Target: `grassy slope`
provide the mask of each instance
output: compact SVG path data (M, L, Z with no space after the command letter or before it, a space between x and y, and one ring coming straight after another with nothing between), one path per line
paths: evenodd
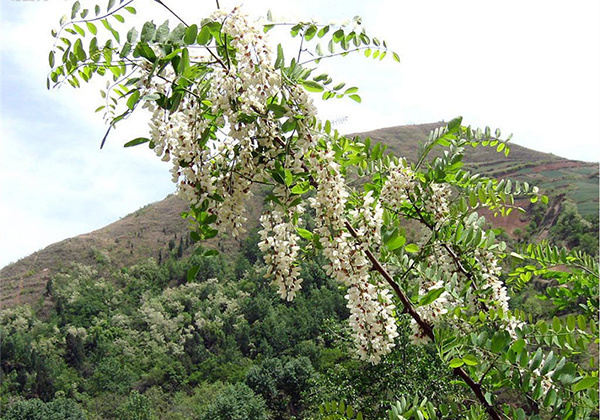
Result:
M180 241L188 235L187 222L180 218L180 213L186 209L185 203L173 195L163 200L149 205L101 229L56 243L0 270L0 309L21 304L44 304L44 295L46 283L53 273L67 267L73 261L91 265L127 266L148 258L159 259L160 255L166 256L170 252L169 242L173 241L176 250ZM555 198L549 208L553 211L559 210L562 195L578 204L581 214L598 213L598 164L572 161L549 154L538 152L512 144L512 151L508 158L492 149L481 147L469 151L466 161L468 168L498 177L507 177L528 181L539 186L546 193ZM359 135L388 145L390 151L409 160L416 159L419 143L426 139L429 132L441 123L384 128ZM510 232L517 227L523 228L527 223L527 216L514 212L506 219L497 219L494 223ZM256 226L261 209L260 197L252 197L249 206L250 210L248 230ZM232 240L214 240L210 245L226 250L236 246Z

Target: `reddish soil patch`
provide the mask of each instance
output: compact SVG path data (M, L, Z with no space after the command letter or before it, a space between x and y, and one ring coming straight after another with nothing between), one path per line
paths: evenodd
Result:
M508 216L503 216L499 214L494 218L494 212L486 208L481 208L476 210L480 215L485 217L486 221L491 224L495 228L502 228L509 236L514 236L513 231L518 228L524 231L529 223L528 215L515 210Z
M540 166L535 166L531 169L536 173L549 170L553 170L578 167L582 166L582 163L577 161L570 161L567 160L563 161L555 162L539 165Z

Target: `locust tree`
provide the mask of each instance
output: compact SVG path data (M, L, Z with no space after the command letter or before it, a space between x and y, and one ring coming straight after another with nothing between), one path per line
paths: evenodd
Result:
M522 202L548 201L537 188L523 182L491 178L463 169L463 157L473 147L491 147L506 155L511 149L499 131L472 129L457 118L434 130L421 146L417 161L409 162L367 139L350 138L333 129L330 121L320 119L313 98L360 101L359 90L319 71L319 62L360 53L370 60L399 59L384 41L366 32L359 17L341 25L305 21L280 23L270 17L257 21L244 14L243 8L217 9L210 15L184 21L163 2L156 0L178 25L147 23L126 31L116 29L128 14L135 14L134 1L108 2L108 6L73 4L70 15L62 17L49 58L48 88L69 84L77 88L84 82L106 79L101 112L110 129L138 111L149 113L149 136L130 140L125 146L148 145L160 159L170 163L172 179L180 195L190 203L188 217L194 220L193 237L198 240L220 235L242 236L247 220L246 204L258 183L269 190L260 224L260 245L268 273L282 298L291 302L302 285L299 262L319 252L327 258L326 272L345 290L357 356L376 365L394 348L399 318L410 318L413 343L432 347L459 383L472 390L472 399L438 406L408 396L390 409L391 418L588 418L597 409L598 373L595 358L587 356L596 337L598 267L596 261L580 253L556 249L545 243L510 252L478 212L483 208L499 217L521 210ZM521 287L534 276L553 274L558 266L564 283L578 285L587 294L585 307L576 314L534 323L528 314L511 306L508 287ZM273 42L273 33L286 33L300 42L293 52Z

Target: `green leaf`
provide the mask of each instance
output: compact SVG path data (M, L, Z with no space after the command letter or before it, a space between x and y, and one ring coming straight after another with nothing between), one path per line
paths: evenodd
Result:
M116 14L111 15L118 21L121 23L124 23L125 19L121 16L122 15Z
M507 343L510 338L506 333L502 331L497 331L492 338L491 343L491 351L495 353L498 353L503 350Z
M407 247L404 248L406 252L413 253L417 253L419 252L419 248L416 244L412 243L405 246Z
M107 11L111 11L109 10L114 6L115 2L115 0L109 0L108 2Z
M466 365L475 366L479 364L479 362L477 358L474 355L468 354L462 358Z
M400 62L400 58L398 54L394 52L393 53L393 59L399 63Z
M80 3L81 2L77 1L73 4L71 14L71 19L75 19L76 15L80 8Z
M328 33L330 28L328 24L327 26L322 27L318 32L317 36L320 38L321 38L326 34Z
M598 384L598 377L592 376L587 376L573 385L572 388L573 392L577 392L594 387Z
M308 80L304 80L306 81L301 81L302 84L308 92L322 92L325 88L320 84L316 82Z
M289 187L293 182L293 175L290 170L286 169L284 171L284 179L285 185Z
M277 44L277 57L274 65L275 69L279 69L283 67L284 63L284 53L283 48L281 44Z
M346 84L345 82L342 82L338 84L333 87L332 90L337 91L343 88Z
M140 56L147 59L152 62L156 61L156 57L153 50L152 49L148 44L139 42L135 48L133 53L136 57Z
M140 41L144 43L148 43L153 41L156 31L156 26L153 22L149 21L145 22L142 28L141 34Z
M198 34L196 42L200 45L208 45L212 39L212 36L209 25L204 25L200 30Z
M569 314L567 318L567 328L569 332L571 332L575 330L576 326L576 319L574 315L573 314Z
M55 54L53 50L49 52L49 63L50 67L54 67L55 61Z
M77 39L75 43L73 48L75 54L80 61L85 61L87 57L84 49L82 45L81 39Z
M190 283L194 281L200 269L200 266L192 266L187 272L187 282Z
M131 51L132 45L131 43L127 41L124 45L123 48L120 53L120 57L126 57Z
M460 358L455 358L451 360L449 364L450 368L457 368L463 366L465 362Z
M167 40L170 31L169 28L169 23L168 18L166 21L157 28L155 36L155 41L159 42L163 42Z
M139 100L140 96L141 95L139 90L135 89L130 95L127 101L127 105L129 109L133 109Z
M190 45L195 43L197 38L198 33L198 29L197 25L193 24L187 28L184 35L183 40L185 44Z
M146 143L150 141L150 139L141 137L140 137L125 143L124 147L131 147Z
M135 42L136 42L138 36L138 32L135 28L131 28L129 32L128 30L127 37L127 41L132 44Z
M543 357L542 349L538 348L531 361L529 367L532 371L538 368L540 365L542 361Z
M545 375L555 367L558 360L558 357L554 353L552 350L547 356L545 361L541 369L540 370L540 375Z
M312 232L302 228L296 228L296 230L301 237L305 239L310 241L313 239L313 235Z
M585 330L587 324L586 319L584 315L578 315L577 320L578 328L582 330Z
M388 249L388 250L393 251L403 246L406 242L406 237L396 234L392 235L389 239L385 241L385 244Z
M124 7L125 10L132 14L136 14L136 10L135 8L130 6L128 6Z
M550 388L546 394L546 396L543 401L543 406L545 407L549 407L553 406L556 400L557 394L555 389L554 388Z
M512 345L511 348L515 353L520 353L525 347L525 340L521 338L521 339L516 340Z
M338 29L333 35L332 38L333 42L338 43L343 39L344 39L344 32L342 29Z
M276 118L281 118L286 114L287 110L288 109L276 103L271 103L267 105L268 109L273 112Z
M556 332L560 332L562 329L562 324L559 318L555 316L554 318L553 316L552 324L553 330Z
M310 25L305 31L304 36L305 40L310 41L317 33L317 29L315 25Z
M322 56L324 55L321 44L319 44L321 43L317 44L315 51L316 51L317 55Z
M420 296L419 303L420 306L424 306L432 303L433 302L440 296L444 293L445 289L446 288L441 288L433 289L427 292L428 293L421 297Z
M95 25L91 22L86 22L86 25L91 34L95 36L97 33L97 29Z
M85 32L83 28L82 28L78 25L77 24L73 24L73 27L78 34L82 36L85 36Z
M101 22L106 29L111 32L111 33L117 42L118 44L120 41L120 37L119 33L115 30L114 30L106 18L102 19L101 18Z
M298 195L306 193L310 188L310 184L308 181L304 181L296 184L291 190L292 194L296 194Z
M349 95L350 98L359 103L363 102L362 101L361 97L360 96L356 94L351 94L353 95Z

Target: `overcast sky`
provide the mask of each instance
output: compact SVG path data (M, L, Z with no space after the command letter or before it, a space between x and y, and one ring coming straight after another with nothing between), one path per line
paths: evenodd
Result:
M361 88L362 103L330 101L321 107L322 118L348 118L339 131L356 132L397 125L440 121L463 115L466 125L500 127L505 134L514 133L513 143L573 159L598 162L600 157L600 3L596 0L553 1L549 0L458 1L396 0L385 1L247 0L245 6L250 12L260 14L271 8L275 16L322 21L341 21L359 14L368 32L386 40L402 59L401 65L387 59L382 63L350 56L324 65L335 79ZM98 149L105 130L101 117L92 111L102 102L97 88L46 90L47 57L51 43L50 30L57 27L60 16L70 11L71 1L54 0L30 1L2 0L1 28L0 229L0 267L62 239L95 230L174 191L168 172L169 165L159 161L147 148L122 149L123 142L147 133L143 119L128 122L111 134L103 151ZM211 1L166 0L169 5L189 22L197 22L210 11ZM170 17L153 3L139 1L136 6L147 11L158 24ZM205 5L205 10L188 10L189 4ZM223 9L237 3L221 0ZM133 24L129 19L123 30Z

